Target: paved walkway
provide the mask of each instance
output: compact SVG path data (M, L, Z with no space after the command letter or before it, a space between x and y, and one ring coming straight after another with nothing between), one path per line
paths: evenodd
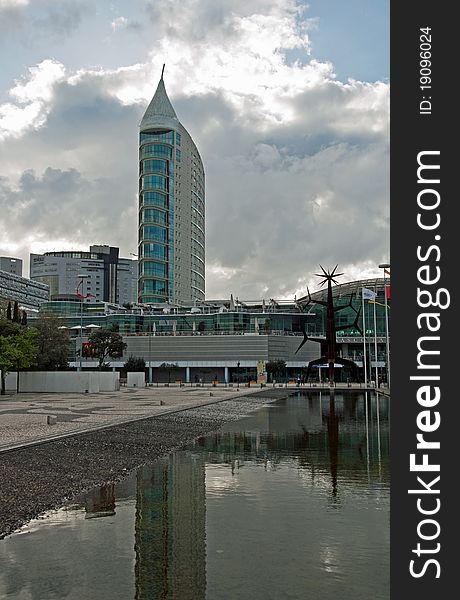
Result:
M243 388L205 387L158 387L140 389L124 388L116 392L105 392L94 394L10 394L0 397L0 452L44 441L127 422L195 407L260 391L260 388ZM57 422L51 425L47 424L49 414L57 417Z

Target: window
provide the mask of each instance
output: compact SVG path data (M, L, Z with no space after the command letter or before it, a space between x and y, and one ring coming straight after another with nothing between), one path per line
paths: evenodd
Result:
M145 258L154 258L162 260L167 260L167 247L156 243L144 242L141 246L141 256Z
M168 174L168 164L166 160L158 159L148 159L150 160L145 160L141 162L141 173L151 173L155 172Z
M177 149L176 150L176 159L179 163L181 160L181 150Z
M167 231L165 228L154 226L144 226L142 230L142 235L143 241L151 240L158 241L163 243L167 243Z
M143 223L155 223L166 226L167 224L167 213L160 210L152 209L144 209L141 214L141 218Z
M163 158L172 159L172 148L163 144L147 144L141 147L140 152L140 158L144 158L152 156Z
M148 175L141 178L141 189L154 189L167 190L167 180L165 177L158 175Z
M162 141L170 144L174 144L174 134L172 130L166 131L162 131L156 130L158 131L154 131L144 132L140 133L140 142L149 141Z
M168 208L167 196L159 192L153 192L149 191L142 194L141 202L147 205L154 205L161 208Z
M167 278L167 267L165 263L161 263L150 261L148 261L143 263L143 276L153 276L161 278Z
M181 144L181 134L180 134L176 132L176 145L180 146Z
M142 292L147 294L151 293L156 294L166 295L167 283L163 281L150 279L142 281Z

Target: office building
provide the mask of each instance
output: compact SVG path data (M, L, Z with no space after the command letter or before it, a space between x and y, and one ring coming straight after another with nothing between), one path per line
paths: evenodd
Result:
M166 92L162 74L157 89L141 121L139 140L139 302L150 304L169 302L179 304L205 300L205 179L203 165L197 148L190 135L178 119Z
M13 303L17 301L20 309L30 314L37 313L39 308L42 303L49 301L49 289L48 285L25 278L6 271L0 270L0 300L4 306L9 302Z
M51 299L73 298L82 296L85 303L104 302L121 305L136 302L137 290L137 261L119 257L119 248L103 245L91 245L89 252L81 251L71 251L49 252L42 255L30 254L30 275L31 279L45 283L49 286Z
M0 257L0 270L6 272L14 274L21 277L22 275L22 270L23 262L21 259L13 257Z

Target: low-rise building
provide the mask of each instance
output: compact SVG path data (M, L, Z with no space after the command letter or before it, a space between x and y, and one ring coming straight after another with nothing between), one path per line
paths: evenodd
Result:
M5 303L10 302L18 302L20 309L25 310L30 314L37 313L41 304L46 303L49 299L49 289L48 285L19 276L12 273L0 270L0 300Z

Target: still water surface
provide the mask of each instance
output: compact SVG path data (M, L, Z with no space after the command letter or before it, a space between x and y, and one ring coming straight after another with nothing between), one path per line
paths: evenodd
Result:
M7 600L132 600L217 600L224 599L387 600L389 596L389 404L388 399L356 393L337 393L333 402L327 393L312 392L273 403L213 435L201 438L188 448L141 468L118 485L105 485L88 493L72 506L66 506L30 523L18 533L0 542L0 598Z

